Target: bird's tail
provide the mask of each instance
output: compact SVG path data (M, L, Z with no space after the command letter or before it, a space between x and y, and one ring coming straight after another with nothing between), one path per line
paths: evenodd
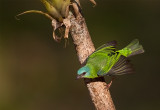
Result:
M144 50L142 46L142 45L139 44L139 40L137 39L134 40L127 46L121 50L117 51L120 52L123 56L128 57L135 55L140 54L144 52Z

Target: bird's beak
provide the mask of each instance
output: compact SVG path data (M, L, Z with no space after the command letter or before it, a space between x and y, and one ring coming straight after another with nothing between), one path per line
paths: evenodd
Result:
M82 75L78 75L77 78L78 79L80 79L84 77Z
M87 73L85 72L82 74L77 76L77 79L83 78L83 76Z
M80 75L78 75L77 78L78 79L82 78L82 76Z

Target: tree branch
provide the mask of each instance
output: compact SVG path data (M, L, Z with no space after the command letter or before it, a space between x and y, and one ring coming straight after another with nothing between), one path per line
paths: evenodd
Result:
M81 64L83 64L83 63L86 59L95 49L94 45L92 41L86 25L85 20L80 14L79 14L76 19L71 12L69 16L71 22L71 26L70 31L72 38L76 48L77 54L78 57ZM115 110L115 106L114 105L109 91L105 82L104 76L99 78L91 79L84 79L84 81L88 89L92 100L97 110Z

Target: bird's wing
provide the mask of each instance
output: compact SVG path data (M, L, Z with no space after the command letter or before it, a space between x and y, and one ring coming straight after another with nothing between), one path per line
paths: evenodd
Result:
M133 73L134 72L133 67L129 60L125 57L124 56L120 56L120 58L116 63L110 70L107 74L108 75L119 75Z
M96 49L94 53L97 52L105 50L115 50L115 48L117 44L118 43L114 40L115 41L108 42L105 44L104 44L98 48Z
M114 41L109 42L105 44L104 44L95 50L84 62L83 65L85 65L89 58L90 59L98 55L96 54L98 53L105 53L103 54L107 53L106 54L111 51L115 52L113 51L115 51L115 47L117 44L117 43L114 39Z
M107 74L108 74L108 73L112 67L113 67L117 60L117 52L116 54L111 56L108 56L103 60L104 61L99 64L100 70L96 73L100 76L103 76Z

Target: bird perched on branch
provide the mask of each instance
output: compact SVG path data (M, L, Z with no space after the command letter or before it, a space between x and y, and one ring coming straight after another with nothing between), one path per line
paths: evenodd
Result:
M130 63L128 59L131 56L133 56L144 52L142 45L140 45L138 40L136 39L129 44L129 45L122 49L117 51L115 49L116 43L117 45L116 41L113 41L103 45L96 50L87 58L85 66L84 66L78 70L77 74L78 74L77 78L94 78L101 77L105 75L119 75L126 74L134 72L133 71L132 65Z

